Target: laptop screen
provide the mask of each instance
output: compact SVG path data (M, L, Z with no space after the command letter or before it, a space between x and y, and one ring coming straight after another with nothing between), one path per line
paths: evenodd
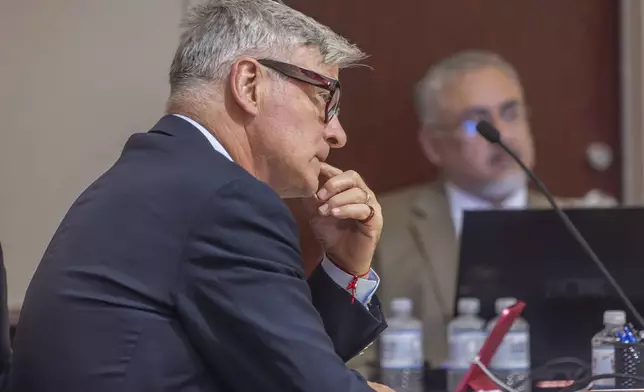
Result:
M527 303L523 316L530 324L531 342L531 360L533 368L557 357L575 357L589 363L591 358L591 337L603 328L602 315L605 310L614 309L627 311L628 321L635 321L624 306L614 290L552 210L505 210L501 211L469 211L465 213L460 244L460 258L456 297L475 297L481 300L481 316L486 319L494 318L494 300L500 297L514 297ZM608 209L573 209L565 211L640 312L644 311L644 212L644 208L612 208Z

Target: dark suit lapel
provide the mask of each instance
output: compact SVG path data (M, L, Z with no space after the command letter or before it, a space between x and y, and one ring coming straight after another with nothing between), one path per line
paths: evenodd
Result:
M413 207L414 215L411 229L414 240L419 248L428 267L429 277L431 284L430 292L436 297L436 302L441 306L441 311L447 322L451 317L453 312L458 263L458 251L457 240L451 216L449 204L442 183L438 183L429 187L427 192L422 192Z

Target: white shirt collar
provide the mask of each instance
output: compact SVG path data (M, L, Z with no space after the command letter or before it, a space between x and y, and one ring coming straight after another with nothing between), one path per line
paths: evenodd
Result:
M181 118L188 122L198 129L206 138L210 143L215 150L223 155L232 162L233 160L229 154L213 135L200 124L190 118L183 115L177 114L173 114L173 115Z
M488 210L496 208L493 204L487 201L470 194L450 183L446 183L445 186L450 208L451 215L453 223L457 236L460 236L464 211L469 210ZM528 197L527 189L523 187L506 198L501 204L502 209L524 209L527 207Z

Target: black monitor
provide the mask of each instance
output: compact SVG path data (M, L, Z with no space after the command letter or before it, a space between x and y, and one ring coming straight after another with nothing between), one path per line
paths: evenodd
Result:
M465 213L460 243L460 261L456 297L478 297L481 302L481 316L488 320L494 316L494 301L500 297L514 297L527 303L522 316L530 323L531 341L531 359L533 368L558 357L575 357L589 363L591 359L591 337L603 327L603 312L608 309L626 310L628 320L639 329L643 329L632 316L598 268L582 249L553 210L497 210L493 211L469 211ZM567 209L566 213L597 254L640 312L644 314L644 208L594 208L590 209Z

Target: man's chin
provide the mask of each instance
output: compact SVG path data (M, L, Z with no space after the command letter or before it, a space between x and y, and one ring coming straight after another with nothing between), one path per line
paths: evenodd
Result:
M283 199L310 198L314 196L317 192L319 188L319 182L317 178L313 179L308 179L304 181L298 186L293 185L293 186L286 187L279 192L280 197Z
M495 173L493 181L509 181L516 180L521 177L525 178L525 174L519 165L514 165L506 167L500 170Z
M497 200L501 200L516 192L527 185L527 176L520 170L513 170L502 176L491 180L480 186L479 191L481 195L487 199Z

